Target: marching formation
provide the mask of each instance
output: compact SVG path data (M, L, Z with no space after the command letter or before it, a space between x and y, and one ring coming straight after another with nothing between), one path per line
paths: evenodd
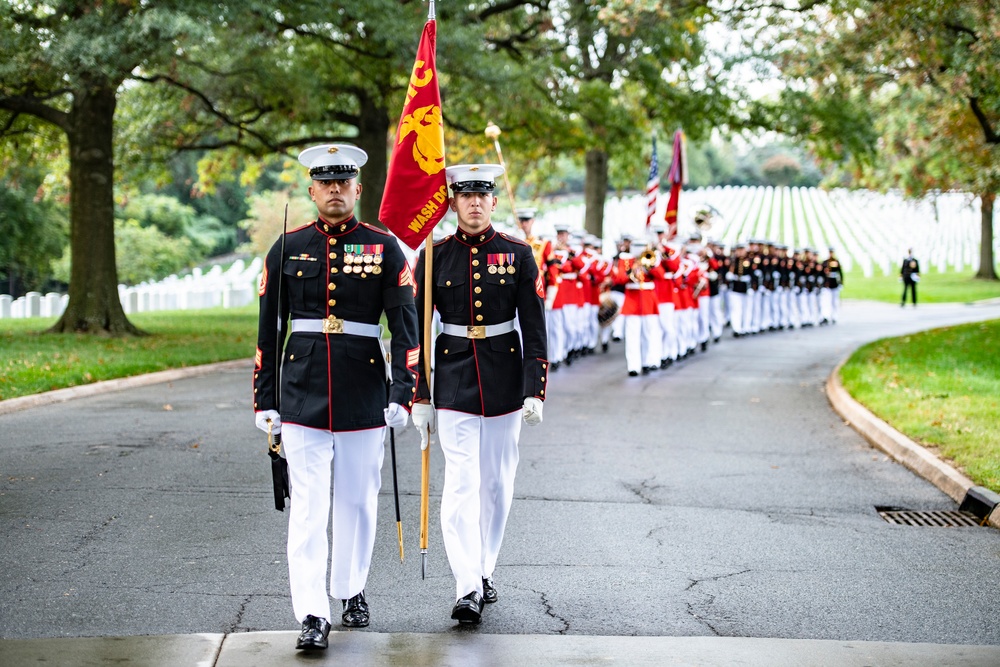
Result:
M699 350L706 351L710 342L718 343L728 325L736 338L761 332L833 324L839 318L840 292L844 282L843 270L833 247L822 262L814 248L793 249L767 240L753 239L730 248L696 233L682 242L667 238L667 227L653 227L650 239L641 247L631 235L620 238L614 256L602 255L601 240L591 235L572 235L567 227L557 227L555 240L533 235L534 211L525 209L518 212L520 228L533 253L545 283L549 357L553 372L599 350L607 353L610 342L624 340L627 371L631 377L665 368Z

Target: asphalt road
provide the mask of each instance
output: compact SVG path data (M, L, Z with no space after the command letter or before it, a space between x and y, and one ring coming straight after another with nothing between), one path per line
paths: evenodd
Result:
M950 498L872 448L831 410L822 387L832 367L863 341L950 323L1000 317L1000 307L922 306L915 311L856 301L846 304L840 325L724 341L664 372L627 378L621 345L551 374L544 424L523 430L515 502L495 578L502 600L489 608L477 633L752 637L999 645L1000 629L995 620L1000 554L1000 532L989 528L917 528L889 525L874 512L876 504L921 509L955 509ZM0 416L0 596L0 639L294 630L284 557L285 515L273 510L264 436L253 427L248 367L169 383L88 397ZM449 619L454 590L437 522L443 463L439 450L433 452L429 578L421 580L418 544L419 456L416 433L410 427L397 440L407 562L399 564L387 453L374 563L366 592L373 611L370 631L381 633L465 633Z

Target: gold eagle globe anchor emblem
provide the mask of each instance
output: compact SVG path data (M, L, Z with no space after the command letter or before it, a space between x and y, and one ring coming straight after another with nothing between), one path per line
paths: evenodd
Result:
M398 144L402 142L411 132L416 134L412 149L414 160L423 171L429 175L438 174L444 167L444 148L441 113L440 107L436 105L430 105L416 109L404 117L401 123Z

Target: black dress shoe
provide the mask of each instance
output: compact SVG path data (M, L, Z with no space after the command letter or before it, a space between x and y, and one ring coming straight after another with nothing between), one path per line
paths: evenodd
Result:
M498 601L498 592L491 577L483 578L483 599L484 603L494 603Z
M483 597L478 592L474 591L457 601L452 611L451 618L458 621L462 624L479 624L481 620L483 605Z
M342 615L342 625L346 627L367 627L369 624L370 616L369 607L364 596L364 591L363 591L343 603L344 607Z
M702 352L706 352L708 348L708 343L709 342L705 341L703 343L702 341L700 346Z
M308 615L305 619L302 625L302 630L297 640L296 649L313 650L325 650L328 646L328 635L332 626L326 619Z
M637 371L631 370L633 371L629 371L628 374L631 377L635 377L639 375L639 372Z
M608 350L609 345L606 341L601 344L602 353L606 353Z

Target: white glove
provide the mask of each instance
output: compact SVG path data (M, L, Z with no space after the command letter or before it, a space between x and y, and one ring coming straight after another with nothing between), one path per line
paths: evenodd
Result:
M432 404L426 403L415 403L412 407L412 420L414 425L420 434L421 440L421 450L427 449L429 442L429 433L436 433L436 413Z
M532 397L528 397L524 399L522 416L526 424L533 426L541 423L543 416L543 403L540 399Z
M384 411L384 415L387 426L391 428L404 428L407 424L409 415L403 407L397 403L391 402Z
M255 413L255 421L256 427L267 433L269 431L268 420L272 423L270 432L278 435L281 431L281 421L279 412L275 410L264 410Z

